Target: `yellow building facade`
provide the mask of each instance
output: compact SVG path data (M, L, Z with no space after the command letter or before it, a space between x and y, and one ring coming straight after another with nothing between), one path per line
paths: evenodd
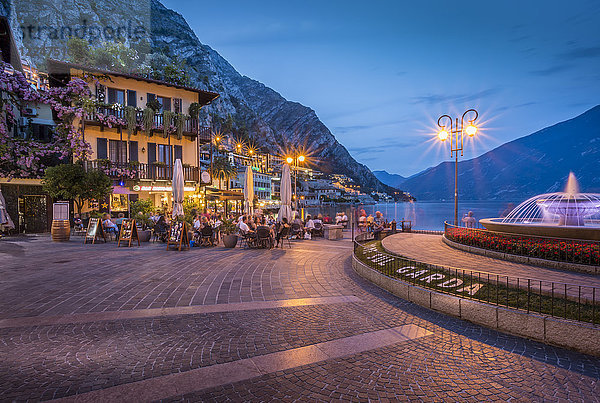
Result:
M77 77L84 79L88 84L99 105L74 124L83 131L85 141L91 145L91 155L86 163L87 169L101 169L114 180L114 190L110 200L86 207L90 209L108 210L112 213L125 212L129 209L129 202L138 198L150 199L157 208L169 209L172 203L170 188L175 160L180 159L183 165L186 195L193 195L206 176L201 169L199 147L211 141L210 128L201 126L198 119L189 117L191 104L198 109L212 102L219 94L188 87L126 74L95 69L70 63L49 60L47 64L51 85L58 83L64 84ZM154 103L155 112L147 116L149 102ZM168 131L163 130L167 120Z

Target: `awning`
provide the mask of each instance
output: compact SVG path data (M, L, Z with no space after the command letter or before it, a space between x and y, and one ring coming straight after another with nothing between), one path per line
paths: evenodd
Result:
M244 200L244 196L242 192L231 191L214 188L210 187L206 187L206 193L207 199L212 200Z
M138 194L126 187L118 186L114 186L113 189L112 193L115 194L121 194L125 195Z

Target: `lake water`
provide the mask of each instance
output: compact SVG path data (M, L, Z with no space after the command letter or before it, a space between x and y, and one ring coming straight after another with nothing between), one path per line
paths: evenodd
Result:
M426 230L444 230L444 220L452 223L454 219L454 201L435 202L421 201L411 203L390 203L360 206L366 211L367 215L371 214L374 216L376 211L380 211L389 222L395 218L397 222L403 219L412 221L412 228ZM477 220L485 218L499 217L505 210L510 202L504 201L463 201L459 200L459 222L468 211L472 211L474 216Z

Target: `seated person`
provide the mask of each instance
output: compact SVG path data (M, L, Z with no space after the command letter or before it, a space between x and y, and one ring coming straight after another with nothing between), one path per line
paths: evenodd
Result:
M358 223L359 231L362 232L366 230L367 224L367 220L366 213L363 209L362 211L361 209L359 219L358 218Z
M290 226L286 217L283 217L281 222L278 228L277 229L275 237L276 241L276 247L278 247L281 240L283 243L282 239L283 235L289 231Z
M315 228L315 224L313 220L312 219L311 215L307 215L307 219L305 227L304 227L306 232L312 235L312 233Z
M323 218L323 223L330 224L331 224L332 220L331 218L327 213Z
M196 214L193 221L193 230L195 233L199 233L202 226L201 220L199 214ZM203 218L205 218L204 216Z
M82 230L83 228L83 223L81 219L79 214L75 214L73 219L74 225L75 230Z
M300 219L298 214L296 214L295 219L292 221L291 226L291 235L296 236L296 237L301 239L304 235L304 226L302 220Z
M341 215L339 224L345 226L343 227L347 227L348 222L348 218L345 212L342 212Z
M112 222L110 214L106 213L103 216L103 220L102 222L103 228L106 233L112 233L116 235L118 235L118 229L117 225L113 222Z
M323 216L321 214L317 214L319 215L313 220L314 222L314 224L323 224Z
M116 220L116 224L119 228L121 226L125 216L124 213L120 213L119 212L118 217Z
M247 222L248 222L247 218L246 216L242 216L242 218L240 222L239 223L239 231L242 236L248 236L249 234L253 234L255 231L250 228Z
M162 242L166 242L167 239L168 225L163 215L161 215L158 219L157 223L155 224L154 229L155 234Z

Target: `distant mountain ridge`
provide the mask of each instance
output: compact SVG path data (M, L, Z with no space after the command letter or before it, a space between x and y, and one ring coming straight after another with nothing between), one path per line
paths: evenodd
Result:
M474 159L459 162L459 198L465 200L500 200L519 201L538 194L563 190L570 171L574 172L580 184L582 192L600 192L600 105L572 119L554 125L502 145ZM444 162L409 178L402 183L403 190L410 192L419 200L452 200L454 196L454 162Z
M397 174L391 174L384 170L377 170L372 173L383 183L389 186L393 187L397 189L401 189L401 185L407 180L407 178Z

